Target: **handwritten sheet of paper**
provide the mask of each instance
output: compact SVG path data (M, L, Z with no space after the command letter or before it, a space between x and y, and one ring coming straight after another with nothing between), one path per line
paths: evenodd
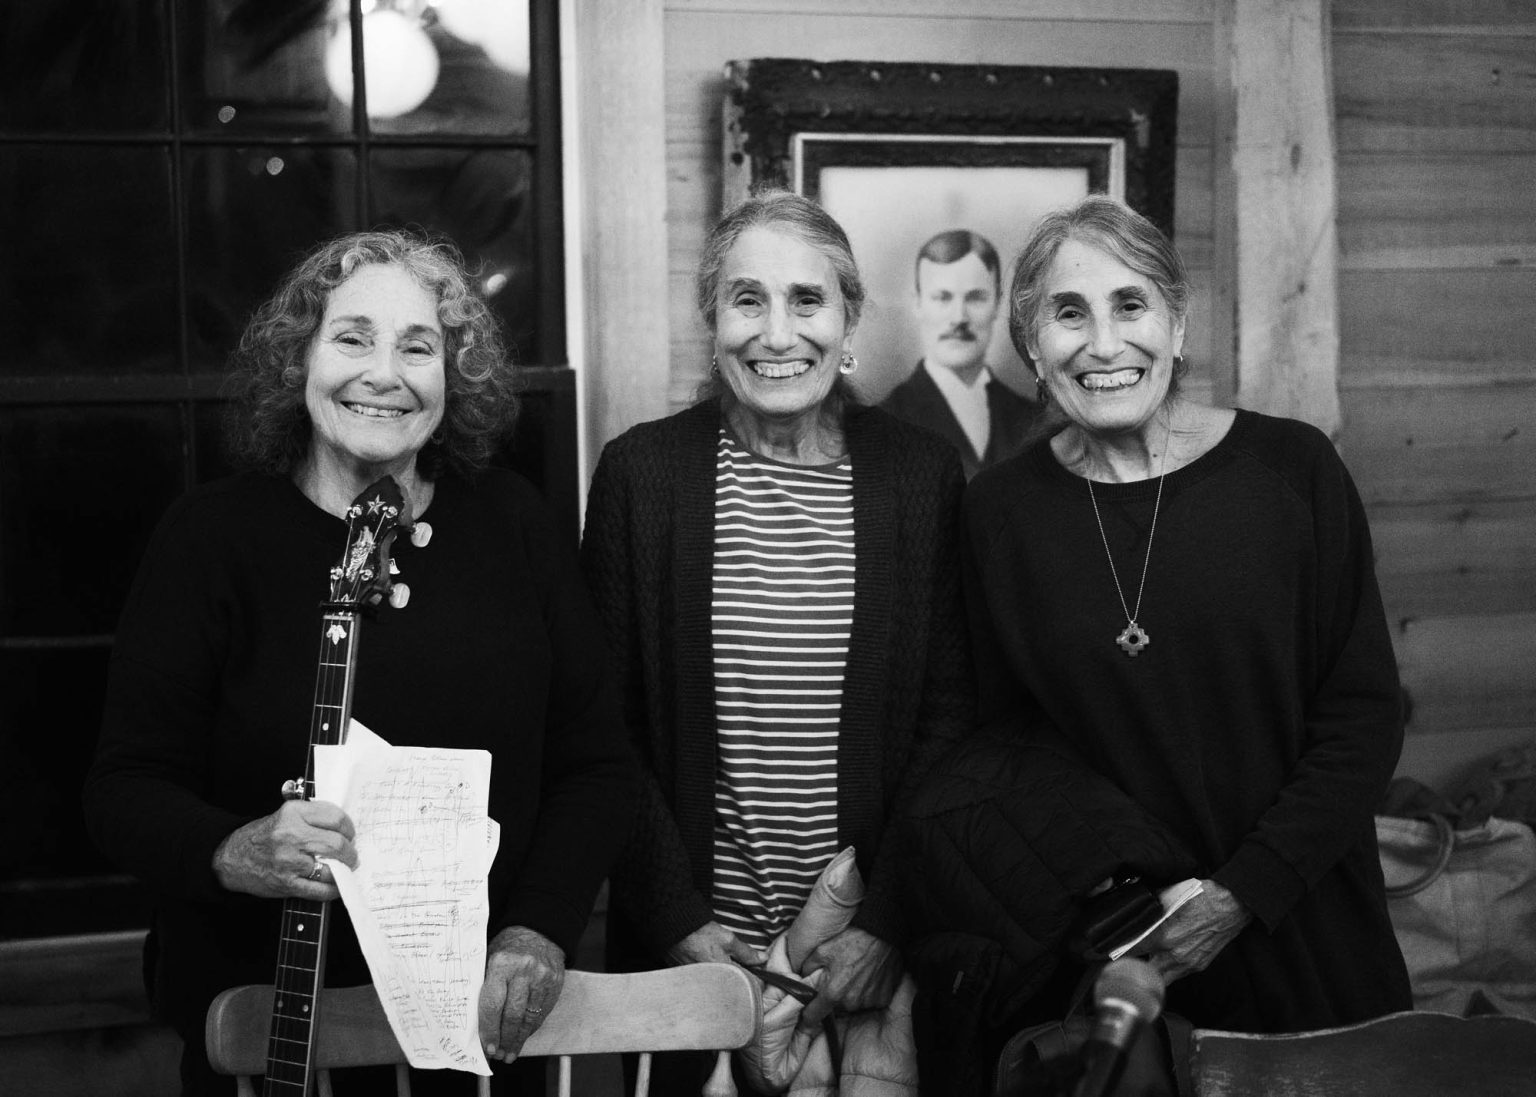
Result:
M491 757L487 751L437 748L393 747L354 719L345 745L315 747L316 796L341 805L356 826L357 870L328 860L388 1019L412 1067L460 1069L487 1076L491 1073L478 1037L478 1002L484 975L489 908L487 878L499 841L499 827L487 814Z

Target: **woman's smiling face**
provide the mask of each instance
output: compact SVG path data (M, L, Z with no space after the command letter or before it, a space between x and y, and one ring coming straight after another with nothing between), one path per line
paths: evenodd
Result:
M311 459L322 472L342 468L395 473L414 466L415 458L442 420L445 404L445 334L437 316L437 297L400 266L374 264L362 267L332 291L308 356L305 402L312 422Z
M1175 316L1152 280L1128 267L1112 254L1082 240L1070 239L1062 244L1044 278L1035 334L1028 350L1052 398L1075 425L1096 436L1130 433L1146 427L1166 399L1172 381L1175 355L1181 354L1185 323Z
M835 268L829 258L797 235L767 225L745 230L723 259L717 293L715 344L718 371L744 411L761 419L784 422L815 414L835 383L842 354L849 349L852 335Z

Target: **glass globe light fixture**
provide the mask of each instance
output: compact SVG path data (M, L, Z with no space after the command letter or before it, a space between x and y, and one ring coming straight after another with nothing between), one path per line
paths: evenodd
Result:
M422 104L436 85L441 64L436 49L420 23L397 11L386 9L367 11L362 19L367 112L370 118L389 119L410 113ZM353 98L351 29L349 21L341 20L336 25L326 50L325 71L330 89L344 105L350 106Z

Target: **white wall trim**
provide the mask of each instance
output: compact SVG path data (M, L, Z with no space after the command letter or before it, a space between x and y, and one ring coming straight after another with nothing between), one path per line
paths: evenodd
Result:
M603 444L633 424L666 415L670 359L667 307L667 259L663 5L661 0L561 0L567 297L572 363L581 362L578 383L583 438L580 444L583 506L587 479Z
M577 415L576 430L578 497L578 512L584 524L587 490L594 461L589 452L586 422L587 385L585 269L580 227L584 224L581 142L570 137L579 132L581 105L575 30L577 0L559 0L560 81L562 146L562 193L565 324L568 363L574 374Z

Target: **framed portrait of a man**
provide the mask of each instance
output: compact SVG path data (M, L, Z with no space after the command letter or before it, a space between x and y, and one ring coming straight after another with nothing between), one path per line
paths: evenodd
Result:
M781 185L818 200L847 231L868 295L854 344L860 363L857 385L867 399L952 439L969 474L1016 451L1037 413L1032 373L1008 338L1006 294L1009 266L1041 215L1092 193L1107 193L1138 208L1171 235L1177 78L1174 72L770 60L731 62L725 114L724 205L729 206L760 185Z

